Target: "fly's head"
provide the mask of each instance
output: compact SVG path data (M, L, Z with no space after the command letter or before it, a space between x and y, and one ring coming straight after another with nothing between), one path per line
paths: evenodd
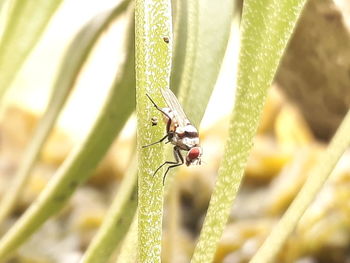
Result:
M199 165L201 164L201 160L202 150L200 146L196 146L196 147L191 148L188 152L186 156L186 165L188 166L194 164Z

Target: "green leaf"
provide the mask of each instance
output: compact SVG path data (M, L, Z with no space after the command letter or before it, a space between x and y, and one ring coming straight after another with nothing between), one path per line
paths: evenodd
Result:
M41 35L51 18L61 2L61 0L33 0L29 1L13 0L10 5L4 32L1 38L0 45L0 99L1 99L5 91L9 86L28 55L40 38Z
M160 262L161 244L161 227L162 217L163 195L162 175L161 171L153 177L153 173L162 162L163 153L159 144L154 146L142 149L141 147L157 141L164 136L163 125L157 125L155 129L151 129L150 120L153 116L161 114L155 108L145 94L150 95L155 102L161 106L163 105L159 103L161 96L159 89L169 87L169 82L171 67L171 51L173 39L172 34L172 26L171 7L170 0L164 0L160 1L152 0L137 0L135 8L136 36L136 90L137 133L139 164L139 206L138 210L139 220L138 228L139 234L138 239L139 243L138 248L139 249L138 258L138 262ZM169 37L169 43L164 42L163 37Z
M202 63L206 63L208 54L206 47L213 42L212 38L221 40L216 42L217 47L209 50L213 52L210 56L213 64L220 65L224 56L230 31L230 27L232 15L231 11L232 7L231 1L225 1L226 6L216 7L214 13L212 7L206 7L205 4L201 7L201 24L199 24L198 19L192 19L192 25L191 23L189 33L185 30L186 24L187 12L192 12L192 16L197 16L198 10L187 11L187 1L176 1L175 36L174 42L176 55L173 59L174 66L172 72L172 89L175 93L179 86L181 91L190 88L185 83L180 87L184 57L192 52L196 52L196 56L191 56L187 63L195 65L199 69L193 70L192 66L185 66L186 73L191 78L201 78L199 73L203 70ZM194 102L197 105L202 105L196 112L197 116L189 115L191 118L201 119L204 114L205 108L218 75L219 71L219 67L214 67L206 70L207 78L211 79L200 88L207 89L203 96L197 97L197 91L192 90L192 93L186 92L187 96L179 99L190 108L190 103ZM214 15L220 17L220 23L224 29L218 32L217 28L205 19L206 15ZM202 27L200 38L203 44L199 50L198 44L195 35L199 33L192 33L197 31L196 27ZM184 52L184 47L188 41L187 37L191 43L192 47ZM196 4L192 4L191 8L198 8ZM159 139L161 137L157 137L153 140ZM193 60L197 56L198 60ZM194 85L198 81L193 81ZM157 164L161 163L160 159ZM193 75L195 71L197 75Z
M180 81L177 85L173 83L175 90L179 90L184 93L189 89L194 78L194 67L196 60L196 56L197 52L196 49L198 46L198 34L199 20L198 16L199 10L199 5L198 0L195 0L187 2L180 0L178 0L180 9L179 12L187 13L187 16L179 16L180 19L186 19L187 25L187 30L182 30L181 32L178 28L176 34L177 33L187 34L182 36L178 35L177 37L178 47L180 48L181 39L185 39L185 52L182 50L177 50L176 56L181 56L181 52L185 53L183 61L178 59L173 62L180 63L185 63L183 64L173 64L173 74L183 69L181 76ZM179 97L180 101L184 98ZM181 24L177 26L179 27ZM177 22L180 23L181 21Z
M196 0L192 1L178 0L176 6L176 14L176 19L182 19L186 21L175 21L175 56L173 59L174 64L172 70L172 90L179 94L178 98L191 122L198 127L203 116L219 73L220 67L222 63L229 38L232 19L233 2L229 0L221 1L220 5L214 4L208 0L203 0L199 2ZM170 172L166 183L166 193L173 180L172 172ZM206 17L217 17L215 25ZM168 150L166 158L172 158L172 153ZM222 30L218 30L216 25L220 25ZM215 47L211 46L215 41ZM186 25L187 29L182 29ZM210 57L210 62L207 58ZM184 58L181 57L185 54Z
M136 157L134 157L125 175L114 200L99 230L87 250L82 261L84 263L91 263L106 262L119 243L124 237L128 231L135 214L137 206L137 174Z
M99 114L87 136L71 153L38 198L29 208L25 213L6 234L0 242L0 259L2 259L21 244L51 216L59 211L63 206L65 202L79 185L87 179L104 155L113 141L120 131L131 113L135 107L135 94L134 55L133 34L129 34L129 38L125 46L127 49L126 55L122 57L122 65L108 94Z
M172 0L173 12L173 21L174 27L173 31L174 39L173 51L172 66L170 80L170 87L174 94L178 94L178 92L183 72L186 54L185 49L186 51L187 35L187 30L188 24L187 13L188 9L187 4L188 1L184 0Z
M114 262L119 263L133 263L137 262L137 253L134 252L138 250L138 234L137 236L138 230L138 213L136 213L134 217L133 221L126 236L122 245L116 261Z
M175 64L173 68L180 67L184 67L180 85L179 98L183 106L186 113L195 126L198 126L204 114L208 102L218 76L225 52L227 47L233 15L233 8L234 2L230 0L222 0L219 5L216 1L206 0L194 0L187 2L188 10L188 26L187 35L186 56L184 65ZM212 20L207 18L211 18L215 17L215 24Z
M337 131L326 150L319 159L317 165L312 170L304 185L290 206L268 237L251 261L252 263L265 262L272 262L282 247L288 237L292 232L305 211L315 198L328 178L340 158L350 145L350 111L349 111Z
M67 51L65 55L56 79L51 97L48 103L48 107L38 125L30 142L24 154L23 160L8 191L2 199L0 205L0 224L11 211L28 180L30 173L38 158L42 147L47 139L64 104L90 52L97 40L108 25L126 9L129 1L123 1L115 8L110 11L101 14L92 19L76 36Z
M230 123L229 136L225 149L224 158L219 169L219 174L201 234L191 262L212 262L216 247L224 228L234 199L236 195L241 181L248 156L253 144L253 139L256 133L268 88L272 81L279 61L305 2L305 0L246 0L243 5L241 46L238 71L236 102Z

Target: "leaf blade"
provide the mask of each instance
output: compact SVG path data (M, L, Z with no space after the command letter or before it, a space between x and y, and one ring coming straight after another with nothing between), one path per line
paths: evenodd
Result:
M22 243L52 215L62 208L65 202L71 195L79 184L86 180L102 158L108 149L110 145L125 123L135 106L134 98L136 93L133 88L135 84L135 76L133 71L134 65L134 56L133 45L127 45L127 53L122 58L121 70L117 75L101 110L92 128L80 144L70 154L54 176L48 185L33 204L29 208L25 213L5 235L0 242L0 259L4 258Z
M348 136L350 132L350 110L348 112L326 150L319 159L316 165L311 171L305 183L285 213L274 228L250 262L252 263L265 262L270 262L275 258L285 242L296 226L298 222L309 206L315 198L330 175L332 171L343 154L348 148L350 144L350 137Z
M0 42L0 99L1 99L5 91L10 85L18 71L21 67L26 58L39 40L49 21L61 2L61 0L54 0L50 1L42 0L27 1L15 0L11 5L9 10L8 19L6 22L5 29Z
M234 2L229 0L225 0L217 4L217 2L208 0L200 1L195 0L187 3L189 10L189 28L187 34L188 38L187 41L186 53L189 53L185 60L184 71L182 75L182 81L180 84L179 98L187 115L188 115L195 126L199 126L218 76L225 53L230 33L230 29L233 16ZM215 17L215 24L207 17Z
M101 226L84 255L82 262L89 263L107 262L109 257L128 232L129 229L134 217L137 207L137 174L136 157L134 157L125 175L113 202L109 209L107 214Z
M171 7L170 0L154 1L156 0L137 0L135 7L136 39L136 98L138 155L139 171L138 169L139 179L138 183L139 193L138 222L138 262L160 262L161 244L161 232L163 197L163 190L162 177L160 172L152 177L153 173L162 162L163 154L160 144L143 149L142 146L150 144L164 136L159 126L151 132L150 127L150 119L157 109L150 110L153 106L146 96L147 93L158 104L161 98L160 90L158 89L169 87L171 64L172 33L171 16ZM168 37L170 41L167 44L162 37Z
M225 154L219 169L219 174L209 207L202 231L191 262L211 262L214 256L215 250L226 223L232 203L237 193L243 174L244 167L253 144L253 139L256 132L266 95L281 56L305 1L301 0L267 1L248 0L244 1L242 21L242 34L237 83L236 103L231 117L228 140L225 149Z
M77 35L69 47L66 53L54 84L53 91L49 100L47 109L41 119L25 152L21 165L16 174L9 190L1 201L0 208L0 224L4 219L11 211L24 187L33 168L40 154L41 149L47 139L64 104L78 76L80 71L88 56L94 44L107 26L114 19L122 13L126 8L129 1L123 1L115 9L99 15L92 19Z

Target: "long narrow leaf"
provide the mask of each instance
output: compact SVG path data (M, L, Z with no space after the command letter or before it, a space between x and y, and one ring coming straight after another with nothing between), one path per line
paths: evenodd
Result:
M187 2L188 10L188 25L185 63L180 86L179 98L184 108L194 125L198 126L203 116L212 91L216 82L223 59L226 50L229 37L234 8L234 1L230 0L222 0L219 5L216 1L206 0L195 0ZM210 18L215 18L215 24ZM173 65L175 67L181 65Z
M13 227L8 232L0 242L0 259L2 259L21 244L43 224L49 217L58 212L77 187L80 184L86 180L95 168L106 152L114 139L124 125L135 106L135 95L134 54L134 48L129 39L126 44L127 50L126 54L122 58L122 64L111 89L107 95L106 100L92 128L81 144L76 147L56 173L53 178L37 199Z
M143 149L141 147L160 139L164 131L158 127L152 132L150 128L150 120L155 114L159 114L146 95L146 93L150 95L157 104L160 100L160 89L168 88L169 84L171 65L171 51L173 39L172 34L172 26L171 7L170 0L137 0L135 8L136 38L136 96L137 106L136 108L138 121L137 126L137 134L139 155L139 200L138 249L138 262L160 262L161 244L161 229L162 217L163 195L162 172L153 177L153 173L162 162L162 153L160 144L155 146ZM170 41L164 41L163 37L167 37Z
M85 254L82 262L87 263L92 263L107 262L109 257L127 233L134 217L137 206L137 174L136 157L134 157L126 173L123 178L123 181L119 188L118 192L99 230Z
M195 126L198 126L203 117L208 102L218 76L221 64L223 60L229 38L231 25L234 9L234 2L230 0L222 0L219 5L209 0L200 1L196 0L190 1L178 0L177 11L188 15L177 15L176 19L185 19L187 22L186 29L180 28L184 23L176 20L175 51L176 56L180 56L180 58L174 58L174 63L172 73L172 90L178 93L179 100L184 108L186 113ZM170 175L167 184L166 192L173 177ZM185 58L181 58L181 52L184 53L183 46L185 46ZM216 17L215 23L214 23L207 17Z
M170 87L175 94L177 94L180 86L181 79L183 72L186 55L186 52L183 52L186 50L187 38L188 17L187 12L188 8L187 6L188 0L173 0L173 10L174 38L173 53L171 74L170 81Z
M349 111L337 131L330 143L327 149L320 158L317 165L310 173L310 175L297 196L281 219L270 234L262 246L251 261L252 263L265 262L271 262L276 256L288 237L292 232L303 214L315 198L329 176L342 155L348 148L350 144L350 111Z
M173 71L183 67L183 71L180 79L179 88L177 88L177 85L173 88L178 89L183 93L188 93L187 91L191 86L192 82L194 78L194 64L195 66L197 52L196 49L198 46L198 37L199 17L198 19L199 13L199 5L198 0L192 0L194 1L189 1L185 4L182 4L181 8L187 7L187 30L182 32L187 34L182 37L186 39L186 49L184 61L184 65L173 64L174 69ZM180 63L183 61L174 61ZM183 98L179 96L181 101ZM180 33L182 31L177 31Z
M205 15L200 16L202 17L200 26L197 19L191 19L194 28L201 26L202 28L200 38L203 43L208 43L200 49L196 48L197 41L196 38L189 38L192 42L193 47L191 52L197 52L199 53L196 65L202 67L202 63L201 58L207 59L204 57L208 54L205 46L212 42L211 38L223 40L215 43L220 46L210 50L216 50L211 57L212 57L212 63L216 65L221 64L227 44L227 40L229 36L230 30L231 20L233 9L231 9L232 5L230 1L225 1L224 5L216 6L215 10L210 10L212 16L218 19L223 28L220 33L215 26L211 26L212 23L205 19ZM210 90L205 93L205 98L196 96L196 91L191 93L183 92L189 94L185 97L181 97L180 99L183 105L187 104L187 108L190 108L190 101L195 102L195 106L198 104L203 104L200 109L196 111L197 116L189 115L189 116L200 121L204 114L206 104L209 99L214 84L218 75L218 69L215 65L213 69L205 70L206 74L210 75L209 86L205 82L202 88ZM187 20L183 21L175 21L175 37L174 41L175 49L175 53L178 57L182 53L187 54L190 50L186 49L186 53L184 53L184 47L186 43L187 34L194 34L197 29L193 29L188 33L183 27L186 23ZM183 58L174 58L173 62L175 63L172 69L172 89L175 93L180 85L181 78L178 75L182 76ZM178 0L177 10L176 8L177 15L175 19L187 19L187 14L183 14L187 12L187 1ZM190 71L187 74L194 78L193 72L200 73L200 68L194 71L192 67L188 66L184 70ZM128 252L122 250L122 254L124 255L121 260L128 258ZM134 236L135 234L136 228L131 228L129 235ZM182 85L180 90L188 88L188 85ZM199 10L193 10L194 16ZM152 159L159 157L155 155L152 155ZM167 184L171 180L168 175ZM195 4L192 8L199 8ZM203 10L210 11L203 6ZM196 64L194 61L188 63ZM158 164L162 161L158 160ZM166 191L169 189L166 186ZM159 138L161 137L155 137L155 139ZM118 262L124 262L119 260Z
M246 0L243 7L242 26L242 34L239 66L238 71L236 103L232 116L229 131L229 138L226 144L224 158L219 169L219 176L214 190L201 234L193 256L192 262L212 262L216 247L224 228L234 199L237 193L243 174L248 155L252 147L254 138L259 122L261 113L265 100L268 88L271 83L279 61L298 18L305 1L301 0Z
M16 174L9 190L1 201L0 206L0 223L10 213L27 181L31 171L40 153L42 147L51 131L60 112L89 54L96 41L109 24L125 10L130 0L121 2L115 9L99 15L91 20L77 35L68 49L64 58L54 85L53 92L49 101L48 107L39 123L37 128L24 155L22 163Z
M120 252L115 262L118 263L136 263L137 261L137 253L134 252L138 250L138 241L137 243L138 237L137 238L138 228L138 213L135 214L135 215L132 223L121 247Z
M178 12L189 14L185 15L178 15L176 19L186 19L187 23L187 30L181 29L177 29L184 24L178 21L176 23L177 27L175 43L175 54L180 57L184 45L186 46L184 64L182 58L174 59L174 63L172 73L174 77L172 80L172 90L179 94L179 100L184 108L186 113L195 126L198 126L202 118L219 73L220 66L223 60L229 37L234 8L233 7L233 2L229 0L222 1L220 5L214 4L210 0L205 0L197 2L197 0L191 1L178 0ZM171 172L166 185L166 192L172 180ZM215 25L206 17L216 17L216 21ZM216 25L221 26L219 31ZM167 156L171 158L169 151ZM185 39L185 43L180 44ZM177 77L181 74L181 78Z
M179 93L179 99L192 122L197 126L200 122L202 118L219 73L220 67L224 57L228 42L233 14L233 1L221 1L219 5L212 1L194 1L177 0L176 18L181 21L175 21L175 55L173 59L173 65L171 83L171 87L174 92ZM176 240L176 227L177 222L175 217L171 216L169 222L172 241L169 248L168 254L169 258L176 258L175 252ZM178 191L176 181L173 185L171 174L167 182L166 191ZM208 17L216 17L215 24ZM169 159L172 156L168 154Z
M9 12L7 16L6 26L0 41L0 100L6 90L13 80L18 71L21 67L26 58L38 41L47 24L58 7L62 0L33 0L29 1L15 0L10 3Z

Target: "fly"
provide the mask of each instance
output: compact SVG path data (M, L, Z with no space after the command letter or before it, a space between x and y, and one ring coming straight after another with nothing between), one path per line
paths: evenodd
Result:
M147 93L146 95L150 100L155 108L163 114L166 125L166 135L158 141L142 147L145 148L160 143L167 139L166 143L170 143L174 145L173 150L175 161L166 161L157 168L153 175L154 176L164 165L169 165L166 170L163 176L163 186L165 181L166 176L170 169L183 165L185 162L188 167L193 164L200 165L201 161L202 150L199 143L199 138L197 129L194 127L188 119L176 97L170 89L161 89L162 95L168 107L166 108L160 108ZM186 151L187 153L184 159L181 151Z

